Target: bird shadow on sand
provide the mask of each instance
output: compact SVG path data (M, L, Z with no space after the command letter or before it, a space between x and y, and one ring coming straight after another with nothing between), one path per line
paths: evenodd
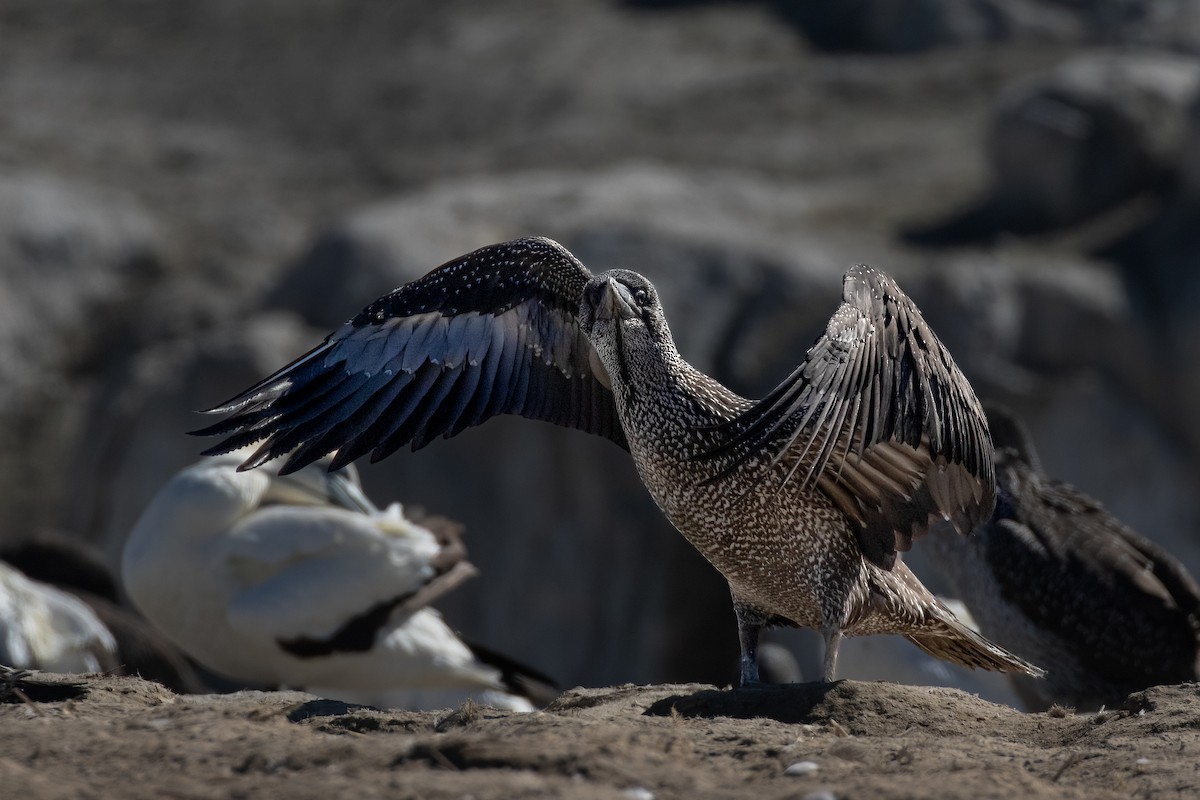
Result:
M688 694L671 695L655 702L643 713L648 716L677 716L699 718L727 717L743 719L766 718L789 724L825 722L828 718L826 703L832 693L836 693L843 682L828 683L816 682L799 684L769 685L729 690L707 689Z

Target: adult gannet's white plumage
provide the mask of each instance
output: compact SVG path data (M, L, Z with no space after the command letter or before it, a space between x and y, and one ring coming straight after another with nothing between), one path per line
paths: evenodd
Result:
M0 562L0 663L18 669L37 669L54 672L75 673L100 672L117 667L117 647L114 637L97 616L83 601L52 586L30 579L8 564Z
M468 646L427 603L475 574L456 535L436 533L405 518L396 504L381 512L364 496L355 472L329 473L322 462L281 478L272 466L248 472L236 469L249 453L234 453L196 463L175 475L150 502L127 541L123 552L122 578L130 599L163 633L204 666L228 678L249 685L299 687L330 698L389 707L443 706L483 692L482 701L522 710L533 708L527 699L506 692L516 686L511 663L488 664L488 654Z

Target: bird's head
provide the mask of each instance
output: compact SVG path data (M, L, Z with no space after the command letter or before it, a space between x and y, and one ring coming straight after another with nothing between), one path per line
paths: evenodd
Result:
M998 471L1006 473L1012 469L1024 468L1037 472L1042 472L1041 463L1030 433L1023 421L1008 407L992 401L982 403L987 417L989 432L994 448L994 458Z
M623 361L634 353L658 352L665 346L673 352L670 335L656 289L645 277L629 270L611 270L593 277L585 286L579 312L580 327L585 331L609 375L617 374Z
M251 470L240 466L255 453L257 445L251 445L227 453L206 458L186 470L185 474L195 473L200 483L222 488L226 493L237 498L247 511L266 505L311 506L329 506L371 515L379 511L363 493L357 469L352 464L334 473L327 470L333 456L327 456L303 468L287 474L278 474L283 461L276 459Z
M268 464L261 468L267 471L270 476L270 482L260 500L259 505L279 505L333 507L373 516L378 510L365 495L356 469L351 465L335 472L327 471L332 456L327 456L303 468L286 474L278 474L279 463Z
M579 313L581 327L595 344L618 337L659 337L666 330L665 321L657 292L649 280L635 272L617 269L608 271L592 278L585 287Z

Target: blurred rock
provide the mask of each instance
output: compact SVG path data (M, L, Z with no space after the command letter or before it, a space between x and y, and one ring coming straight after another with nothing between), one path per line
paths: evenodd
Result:
M1185 49L1198 41L1200 17L1195 3L1190 0L1077 0L1039 0L1036 4L1045 7L1055 7L1069 12L1075 17L1089 41L1104 43L1150 45L1168 48Z
M940 321L937 330L975 383L1003 385L1014 391L1021 380L1015 370L1036 382L1035 373L1067 375L1082 370L1098 370L1111 375L1136 395L1138 386L1152 381L1151 343L1127 297L1119 273L1109 265L1081 257L1057 254L1019 263L1011 257L1003 266L991 258L968 253L947 261L940 270L912 276L906 285L929 319Z
M1200 202L1200 92L1196 92L1189 105L1181 157L1181 176L1180 185L1182 196L1196 202Z
M813 45L824 50L891 53L912 53L939 47L1010 41L1137 44L1182 49L1194 48L1200 41L1200 14L1193 3L1146 0L1100 0L1093 2L1070 0L926 0L915 2L902 0L773 0L768 4L786 21L799 28ZM681 3L636 3L649 6L667 6Z
M12 404L18 392L38 379L37 371L53 366L67 367L91 354L97 325L102 326L117 305L158 271L160 235L154 220L127 195L43 174L0 174L0 258L6 267L0 275L0 350L6 354L0 366L0 408Z
M814 47L832 52L913 53L945 46L960 46L1023 39L1038 41L1080 41L1100 33L1085 9L1064 7L1074 4L1023 0L759 0L785 22L797 28ZM626 5L649 9L671 9L712 4L713 0L625 0ZM1096 5L1117 5L1112 2Z
M1151 345L1148 362L1162 378L1153 384L1148 399L1172 434L1181 438L1191 453L1200 452L1200 419L1193 412L1196 398L1200 396L1200 375L1193 366L1200 362L1200 228L1200 111L1200 89L1194 92L1183 121L1176 178L1155 212L1144 222L1096 252L1117 265L1127 295Z
M1133 44L1183 52L1194 52L1200 43L1200 7L1192 0L1104 0L1097 2L1086 0L1051 0L1060 4L1074 7L1081 15L1093 39L1099 42Z
M123 541L149 500L168 477L194 461L206 443L185 433L203 426L205 418L195 412L225 400L320 340L320 334L299 322L292 314L258 313L246 318L228 320L211 330L149 344L129 357L114 379L105 382L86 411L85 437L79 442L70 467L57 477L72 490L72 503L62 510L62 528L81 532L101 546L111 564L119 564Z
M1002 233L1034 234L1070 226L1104 213L1144 192L1164 189L1180 175L1188 128L1186 111L1200 84L1200 58L1160 54L1102 55L1078 58L1044 76L1012 87L999 101L988 135L987 148L993 183L983 200L941 222L907 231L906 238L915 243L945 245L993 240Z
M784 0L776 0L772 5L780 17L799 28L813 45L824 50L896 53L909 53L941 46L995 41L1010 38L1014 21L1004 7L1023 4L994 2L989 0Z
M786 187L743 171L674 169L657 164L634 164L592 171L527 171L503 176L444 181L423 191L355 211L321 234L280 283L267 294L266 307L295 310L314 326L331 328L347 320L372 299L450 259L482 245L524 234L546 235L561 241L582 231L624 231L653 230L659 236L700 248L747 249L790 261L788 271L828 287L827 276L840 277L840 268L829 263L823 243L815 239L807 249L820 258L807 258L795 251L796 242L807 237L804 219L830 195L827 186L808 191ZM613 257L643 256L648 269L662 253L612 253ZM732 264L732 273L753 272L753 265Z
M1186 129L1186 108L1200 83L1200 59L1156 54L1090 56L1070 62L1030 85L1015 87L1001 100L989 136L989 156L1003 201L1029 208L1027 224L1052 226L1074 223L1160 182L1164 174L1176 171Z
M123 310L161 271L162 235L155 220L131 198L123 193L39 173L0 172L0 347L0 481L10 489L0 511L0 537L15 527L52 519L57 483L53 472L67 445L68 426L63 422L74 414L83 388L83 380L119 341Z

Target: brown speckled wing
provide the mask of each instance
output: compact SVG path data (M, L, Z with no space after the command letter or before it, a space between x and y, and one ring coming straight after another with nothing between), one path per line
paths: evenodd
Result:
M860 264L845 273L842 303L829 321L826 332L809 351L805 362L773 391L737 418L735 443L746 445L741 460L760 451L786 467L786 480L805 490L817 488L829 495L856 526L863 551L874 563L890 568L897 549L908 550L912 539L925 533L932 514L950 520L964 535L990 516L994 502L994 471L986 418L969 384L913 303L886 274Z
M1126 526L1092 498L1065 483L1042 477L1027 465L1008 460L999 469L1004 501L998 505L995 518L979 532L988 565L1004 599L1020 610L1036 629L1061 641L1088 660L1089 671L1108 680L1137 687L1152 682L1178 682L1195 679L1200 648L1197 637L1200 620L1200 587L1176 559Z
M258 441L263 443L242 467L250 468L290 452L283 475L336 451L330 468L336 469L369 452L375 462L409 442L415 451L437 436L450 437L497 414L516 414L601 435L628 449L611 393L593 370L592 346L575 319L590 272L562 246L546 238L524 238L479 249L452 261L377 300L319 345L287 366L208 413L228 414L222 421L193 433L227 437L205 454L220 454Z

